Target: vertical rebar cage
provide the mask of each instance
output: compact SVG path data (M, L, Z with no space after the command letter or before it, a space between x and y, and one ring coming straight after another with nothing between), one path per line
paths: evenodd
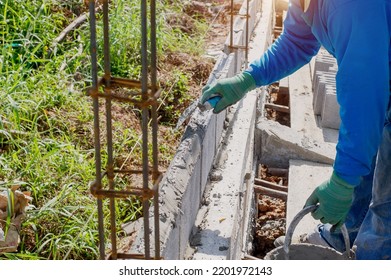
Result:
M248 63L249 41L249 20L250 16L249 12L250 4L250 0L246 0L246 13L244 14L239 14L237 15L246 19L245 32L245 40L244 45L235 45L234 42L234 18L235 14L234 9L234 0L230 0L231 9L230 12L230 30L229 39L230 37L228 48L230 52L230 53L235 52L239 50L244 50L245 54L245 58L244 59L246 68L248 67Z
M109 9L109 0L101 0L98 7L94 0L89 0L91 57L92 71L92 84L88 91L88 95L92 98L94 117L94 134L96 177L89 190L97 199L99 234L99 250L101 259L160 259L159 220L158 187L162 177L158 164L158 150L157 141L158 135L157 108L160 91L157 82L156 26L156 0L141 0L141 64L141 80L135 80L112 76L110 64ZM113 102L123 102L132 104L141 110L142 146L142 165L141 170L117 168L114 163L113 131L112 108ZM116 199L123 199L132 196L141 197L144 228L144 237L145 247L144 254L131 254L127 252L118 252L117 244L116 207ZM97 8L102 9L103 17L103 51L104 71L99 79L98 76L97 31L96 14ZM137 174L142 177L142 186L130 187L119 189L116 185L116 177L119 173L124 176ZM108 255L105 249L105 239L104 210L103 199L109 199L111 249ZM154 257L151 257L150 230L150 221L149 217L151 200L153 204L154 230L155 243ZM103 146L101 142L102 133L100 127L103 123L106 127L105 132L106 142ZM130 89L128 94L117 94L117 88ZM105 166L102 166L102 154L106 148L107 157L105 161ZM152 149L152 162L148 159L149 149ZM105 116L105 121L101 121L100 115ZM151 129L151 139L147 136ZM148 22L148 3L149 5L149 25Z

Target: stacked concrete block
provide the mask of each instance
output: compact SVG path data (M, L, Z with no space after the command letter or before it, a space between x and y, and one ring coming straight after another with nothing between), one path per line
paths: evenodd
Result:
M339 105L337 101L336 90L336 82L335 78L337 71L337 64L335 59L326 51L323 48L318 54L315 61L313 76L313 103L314 113L321 116L321 126L325 128L339 129L340 124L339 109Z
M340 123L339 108L340 108L338 103L337 102L336 93L335 88L326 88L325 90L324 97L322 113L321 117L321 121L322 127L337 129L339 129Z
M334 88L335 90L335 74L325 71L316 71L316 78L313 83L313 90L314 94L313 99L313 103L314 113L317 115L322 115L323 106L324 100L324 94L326 90L326 88Z

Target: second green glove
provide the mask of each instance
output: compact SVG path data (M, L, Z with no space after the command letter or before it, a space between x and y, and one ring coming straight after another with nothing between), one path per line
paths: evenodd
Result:
M333 173L330 179L322 184L316 188L307 200L304 207L311 205L315 205L319 203L318 209L313 212L312 215L314 218L319 220L323 223L329 223L337 226L335 227L340 227L344 222L349 211L352 203L353 197L354 187L343 180L337 174Z

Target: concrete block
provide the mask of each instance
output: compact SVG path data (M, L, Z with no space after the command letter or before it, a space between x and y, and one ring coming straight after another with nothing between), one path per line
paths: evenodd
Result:
M198 211L199 207L201 204L201 198L204 194L200 192L202 178L201 173L201 162L202 161L198 160L191 174L188 186L185 193L183 193L182 197L180 216L180 222L178 225L180 229L179 234L179 244L180 250L178 259L184 259L184 255L187 249L188 243ZM207 177L208 173L203 175Z
M337 66L336 59L329 54L328 52L323 49L322 48L316 57L314 65L313 77L312 80L313 100L314 114L320 114L323 106L324 94L325 94L324 89L326 84L330 84L335 86L335 77L337 70Z
M226 74L226 77L231 77L235 75L236 73L237 63L236 59L239 57L234 54L236 53L232 53L228 56L226 64L223 70Z
M340 123L341 122L340 117L339 110L340 112L340 107L337 101L337 98L335 93L336 92L331 89L327 89L326 92L324 100L323 107L321 115L321 123L322 127L335 129L339 129Z
M224 53L222 53L219 57L209 77L207 84L210 84L221 77L226 77L226 73L222 71L226 65L228 55Z
M317 80L316 85L313 96L313 106L314 112L316 115L320 115L322 111L324 100L324 96L326 91L326 87L332 89L333 87L336 92L335 76L331 74L323 73L323 75L320 75L318 79Z
M288 77L286 77L284 78L279 81L279 86L281 90L281 88L288 89L289 87L289 81Z
M329 72L334 73L336 74L338 71L338 67L336 63L334 66L333 64L333 66L329 68Z
M224 128L224 125L227 113L225 109L225 111L220 113L216 115L216 132L215 145L217 150L220 145L221 143L221 139Z
M316 74L315 79L313 83L313 90L315 94L317 94L319 90L318 88L319 84L319 82L327 82L335 85L335 74L328 71L316 71Z
M314 82L315 76L315 67L316 57L317 56L313 57L309 63L311 75L311 79L313 85Z
M199 190L201 198L205 188L207 182L209 173L211 169L214 159L211 155L215 155L218 145L216 139L221 139L217 136L219 131L221 136L221 131L216 130L217 121L217 115L210 112L208 113L211 114L211 120L210 125L206 127L207 131L206 131L204 139L202 139L201 148L202 150L200 162L201 164L201 174L200 178L201 180L201 184Z
M308 115L304 114L308 109L312 109L311 107L312 97L310 94L311 82L309 65L307 64L302 67L294 73L288 77L289 81L290 120L290 125L293 129L298 130L302 129L304 127L308 128L315 125L315 121L313 116Z
M316 83L318 76L324 73L331 73L335 75L335 74L337 70L336 61L334 58L330 57L324 58L326 57L319 57L317 56L315 60L313 75L313 85L312 89L315 90L317 85Z
M237 51L232 53L232 55L234 55L234 62L233 69L232 73L235 74L239 73L243 71L243 66L245 62L245 53L242 51Z
M291 160L289 164L289 180L286 217L287 229L294 217L300 212L304 205L306 200L315 188L330 177L333 169L331 165L315 163L316 162L297 160ZM301 220L295 229L292 242L297 243L301 234L312 232L314 229L320 222L316 220L315 221L309 213Z
M289 160L294 159L299 159L312 161L321 163L332 164L335 157L335 145L331 143L320 142L311 138L309 135L305 135L303 131L297 131L289 127L281 125L276 122L262 119L257 123L256 132L256 143L255 150L259 152L259 161L267 165L285 168L289 168Z
M256 26L257 30L256 32L257 39L253 41L250 47L249 54L249 61L253 61L254 59L259 58L260 53L264 52L272 43L273 38L272 33L272 27L274 11L273 10L273 1L268 1L262 0L262 15L259 21Z

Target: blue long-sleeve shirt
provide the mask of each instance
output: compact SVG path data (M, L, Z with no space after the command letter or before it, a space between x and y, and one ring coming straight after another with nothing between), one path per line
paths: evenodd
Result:
M284 31L276 41L260 58L251 63L246 71L252 75L258 86L269 84L289 75L310 61L322 45L336 58L338 65L338 72L336 76L337 94L337 99L340 105L340 112L341 122L337 147L337 152L334 164L334 171L348 182L354 185L358 185L362 177L370 172L373 159L378 149L385 120L385 116L390 97L390 62L391 52L390 43L391 21L391 0L312 0L308 10L304 13L299 0L291 0L284 25Z

